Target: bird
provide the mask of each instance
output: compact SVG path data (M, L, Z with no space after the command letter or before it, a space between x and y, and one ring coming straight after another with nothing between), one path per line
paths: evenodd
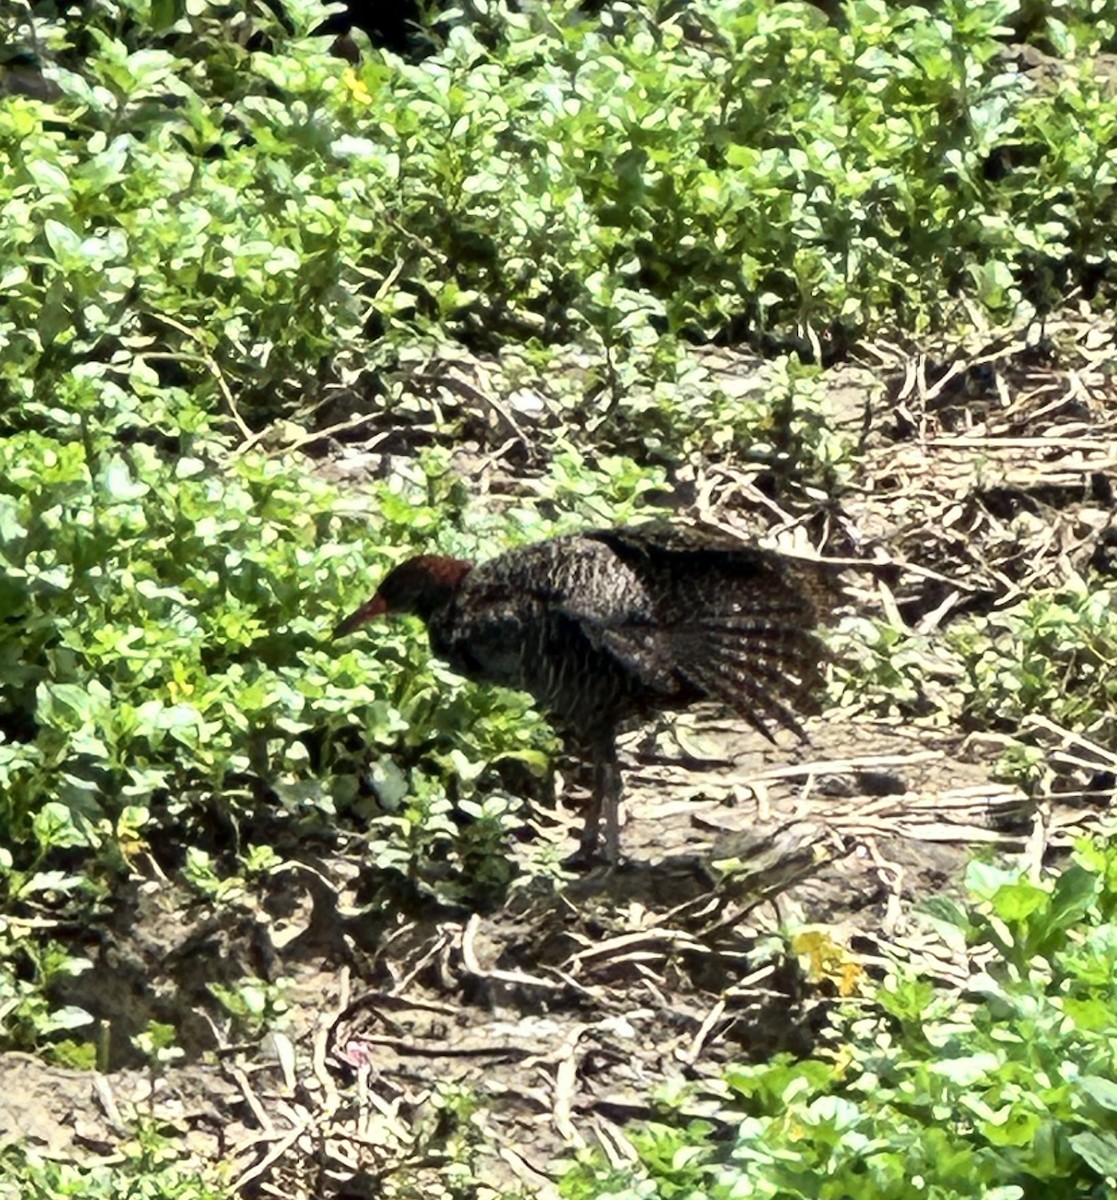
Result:
M593 764L593 791L575 861L591 863L599 858L601 821L605 818L604 857L614 867L620 859L619 807L622 785L616 747L617 730L634 721L711 699L731 708L773 743L772 725L807 739L797 713L815 713L827 651L815 628L831 609L837 593L833 574L822 561L799 559L753 545L714 527L661 520L563 535L513 548L481 563L433 553L412 557L391 569L370 599L339 623L332 635L337 639L386 614L413 614L427 626L432 652L465 678L528 692L578 757Z
M330 36L335 38L333 49L334 55L359 62L359 52L349 36L354 28L364 31L373 46L416 62L426 57L436 49L437 44L424 20L424 7L420 0L341 0L343 7L333 11L309 33L309 37Z

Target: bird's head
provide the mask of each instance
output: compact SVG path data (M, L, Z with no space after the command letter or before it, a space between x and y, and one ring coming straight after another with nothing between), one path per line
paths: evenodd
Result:
M424 555L409 559L391 570L372 597L337 626L332 635L336 638L346 635L369 621L386 614L415 614L428 623L432 616L452 600L472 566L469 561L436 555Z

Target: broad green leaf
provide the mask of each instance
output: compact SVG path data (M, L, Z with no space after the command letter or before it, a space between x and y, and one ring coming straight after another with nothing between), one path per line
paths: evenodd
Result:
M1099 888L1099 880L1096 874L1077 864L1070 864L1057 877L1051 899L1051 923L1054 928L1063 929L1077 921L1084 915L1096 898Z
M1117 1177L1117 1133L1086 1131L1074 1135L1069 1138L1070 1145L1096 1172L1112 1180Z
M1083 1075L1077 1081L1078 1086L1094 1103L1107 1110L1117 1112L1117 1082L1102 1077L1090 1075Z
M45 1034L85 1027L92 1024L94 1020L93 1016L85 1010L75 1006L62 1006L51 1010L49 1016L45 1017L40 1025L41 1032Z
M88 829L84 822L79 822L70 808L59 802L47 801L35 815L32 823L35 836L42 850L90 846L92 842Z
M99 476L99 482L111 500L118 502L129 502L142 498L149 490L146 484L136 479L128 463L122 456L113 455L106 462Z

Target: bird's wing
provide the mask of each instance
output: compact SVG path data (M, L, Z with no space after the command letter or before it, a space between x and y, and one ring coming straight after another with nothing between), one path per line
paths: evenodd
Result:
M577 595L564 601L564 610L580 621L586 635L650 688L666 697L675 695L704 696L730 705L770 739L770 723L804 734L795 712L817 712L816 696L828 652L813 630L820 616L831 607L836 590L823 569L750 546L717 531L675 526L654 525L596 532L586 536L609 550L611 571L628 582L616 590L628 599L625 603L579 605Z
M642 572L668 571L678 580L701 576L700 597L720 604L722 589L716 586L720 581L743 588L753 595L756 589L779 596L785 603L794 599L805 622L813 626L830 615L841 596L839 573L832 564L801 558L754 546L727 532L707 525L683 525L662 521L651 521L637 525L595 531L587 535L609 547L618 558Z

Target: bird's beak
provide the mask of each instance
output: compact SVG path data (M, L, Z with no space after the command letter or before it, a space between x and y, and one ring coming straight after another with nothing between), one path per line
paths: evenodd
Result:
M345 636L364 624L385 614L388 610L387 603L378 592L372 598L337 625L332 634L333 640Z

